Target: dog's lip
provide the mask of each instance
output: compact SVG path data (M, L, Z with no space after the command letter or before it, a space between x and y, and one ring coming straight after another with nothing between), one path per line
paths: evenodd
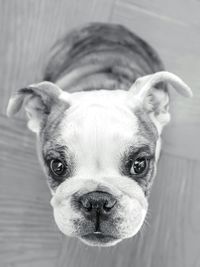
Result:
M85 240L94 242L107 243L118 239L117 237L109 234L107 234L100 232L90 232L92 233L88 233L81 236L81 238L85 239Z

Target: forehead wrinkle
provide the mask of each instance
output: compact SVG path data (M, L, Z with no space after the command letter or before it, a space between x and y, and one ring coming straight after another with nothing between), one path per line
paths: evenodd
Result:
M138 153L138 151L149 151L150 153L154 153L155 150L151 143L150 144L148 140L144 140L141 142L139 141L130 143L127 146L124 151L125 151L125 154L129 154Z
M120 155L119 158L121 162L121 159L125 157L125 158L129 156L130 155L136 154L141 151L141 152L145 151L150 153L152 156L155 152L155 145L149 140L140 135L138 135L139 131L138 131L136 135L134 135L128 140L127 141L124 145L120 151Z
M71 151L69 149L64 143L65 142L61 142L61 138L60 140L50 140L45 143L42 149L42 152L43 158L47 160L53 158L61 158L65 159L68 163L72 164L73 159L73 155Z

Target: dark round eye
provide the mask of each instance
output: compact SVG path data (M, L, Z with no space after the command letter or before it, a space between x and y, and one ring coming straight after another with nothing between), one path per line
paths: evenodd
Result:
M52 161L51 159L50 166L51 170L56 176L60 176L64 175L65 171L66 171L66 167L64 163L61 160L57 159L53 159Z
M147 169L148 169L149 161L146 157L142 156L144 157L139 157L134 160L131 167L130 173L133 175L140 175L146 173Z

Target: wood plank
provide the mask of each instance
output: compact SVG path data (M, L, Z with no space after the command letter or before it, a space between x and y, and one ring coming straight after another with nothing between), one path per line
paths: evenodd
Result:
M199 12L200 14L200 2L197 0L184 0L186 1L179 0L173 1L175 0L170 0L161 2L160 0L149 1L147 0L123 0L123 4L127 3L136 7L137 9L157 17L159 17L164 20L178 24L190 27L199 27L200 19Z
M126 26L143 38L148 42L158 51L166 66L169 70L178 74L183 77L186 82L195 89L196 96L200 96L199 90L196 88L199 84L200 79L198 74L199 66L200 51L199 48L200 40L199 36L200 28L188 28L183 25L179 25L173 22L162 19L162 17L156 16L150 13L146 13L145 10L141 9L138 10L133 4L129 4L125 1L118 0L114 8L112 15L111 21L115 23L120 23Z
M46 184L45 177L40 168L36 154L35 147L34 138L27 129L24 121L16 119L8 120L5 116L0 116L0 134L1 138L0 143L0 169L1 175L0 180L1 184L0 189L0 253L0 266L3 264L10 266L9 264L16 264L13 266L43 266L42 264L48 260L54 262L57 256L60 242L60 235L54 222L52 210L49 203L50 198L50 194Z

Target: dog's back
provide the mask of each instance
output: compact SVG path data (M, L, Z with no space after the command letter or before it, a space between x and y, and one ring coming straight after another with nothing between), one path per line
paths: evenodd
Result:
M45 71L44 80L45 80L57 83L63 89L71 92L75 91L105 89L123 89L127 90L138 77L148 74L163 70L163 65L158 55L152 47L143 40L123 26L119 25L104 23L92 23L88 25L74 30L58 41L53 48L51 58Z

